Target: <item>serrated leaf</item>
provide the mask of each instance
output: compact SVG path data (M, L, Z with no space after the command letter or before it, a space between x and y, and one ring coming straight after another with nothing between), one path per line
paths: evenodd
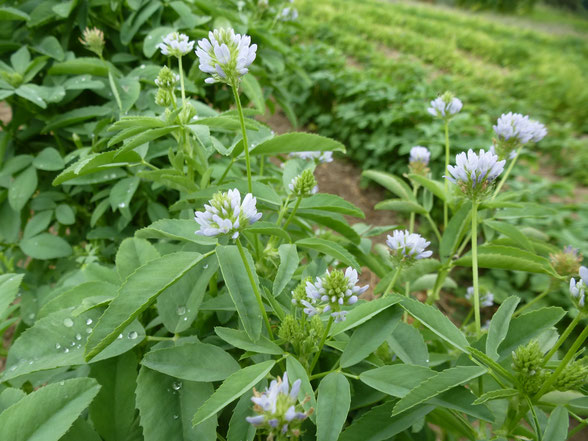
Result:
M418 365L423 366L427 366L429 361L429 355L427 346L421 333L413 326L400 321L386 341L396 356L406 364Z
M149 261L160 257L160 255L156 248L147 241L139 238L126 238L121 242L115 258L116 268L121 281L126 280L130 274Z
M313 209L344 214L364 219L365 215L361 209L337 195L324 193L318 193L310 197L303 199L299 206L300 210L309 209ZM291 205L295 203L292 201Z
M311 384L306 370L298 360L291 355L286 358L286 370L288 374L288 379L291 384L295 381L299 379L301 380L301 384L298 399L302 404L303 408L308 412L311 408L316 410L317 404L315 398L315 393ZM316 422L316 414L312 413L309 418L314 422Z
M279 355L283 353L283 350L276 344L262 335L256 342L251 341L244 331L218 326L214 328L215 333L222 339L234 347L247 351L260 353L264 354Z
M75 110L59 114L49 120L46 126L43 128L42 133L47 133L54 130L65 127L72 126L92 118L101 117L111 114L111 109L104 106L88 106L78 108Z
M478 248L478 266L482 268L495 268L546 274L555 277L559 277L552 268L548 260L535 254L517 248L506 246L485 244ZM454 263L459 266L472 266L472 258L471 253L469 253L458 260Z
M452 216L443 234L440 246L440 257L442 262L445 262L451 258L455 254L462 239L466 233L471 222L471 214L472 204L468 201Z
M252 155L272 155L285 154L294 152L313 151L336 151L345 152L345 148L343 144L330 138L308 133L298 132L294 132L277 136L259 144L249 152Z
M360 271L360 266L353 255L340 245L335 242L329 240L317 238L307 238L296 241L297 247L313 249L340 261Z
M444 183L431 179L427 178L427 177L415 174L408 174L409 178L414 181L415 181L422 186L439 198L445 202L447 197L445 193Z
M193 220L181 219L163 219L157 221L145 228L136 231L135 236L140 238L159 239L166 239L192 242L207 245L214 245L217 241L216 239L196 234L198 230L198 225Z
M327 375L320 383L318 388L317 411L316 421L317 427L317 441L336 441L346 420L350 405L351 397L349 383L342 373L334 372Z
M123 166L132 163L140 162L141 158L136 152L130 151L116 157L117 150L96 154L91 154L79 160L68 167L53 180L52 185L56 186L72 179L98 172L103 171L109 168L113 168ZM113 178L117 177L115 174Z
M275 278L273 284L273 294L275 298L280 295L288 283L290 282L295 271L298 267L299 261L299 257L297 252L296 245L290 244L281 244L278 249L278 253L280 257L280 264Z
M333 325L329 334L330 337L333 337L362 324L389 307L400 302L403 298L399 296L388 296L390 297L379 298L369 302L360 300L346 316L346 320Z
M258 235L269 235L278 237L286 240L287 241L291 241L290 237L286 231L280 227L276 226L276 224L269 222L259 221L247 227L245 231Z
M477 405L479 404L483 404L489 401L500 399L509 398L517 395L520 393L517 389L499 389L491 391L485 393L475 400L473 404Z
M530 252L534 252L534 249L529 239L516 227L506 222L502 222L487 220L483 223L488 226L494 230L508 237L520 246Z

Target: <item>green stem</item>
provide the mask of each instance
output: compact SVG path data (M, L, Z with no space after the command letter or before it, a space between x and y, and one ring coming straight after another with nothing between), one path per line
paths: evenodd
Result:
M279 228L281 223L281 222L289 204L291 196L290 192L287 196L285 201L278 215L278 220L277 218L276 224Z
M465 329L464 328L470 320L473 314L474 309L472 308L470 308L470 309L463 322L462 321L461 329Z
M432 228L439 242L440 244L442 239L441 236L441 235L435 223L428 212L425 216Z
M293 218L302 200L302 196L298 196L297 200L293 209L283 226L284 230L287 227Z
M252 271L250 267L247 259L242 245L239 239L237 237L236 243L238 247L241 257L246 269L250 283L253 289L256 299L264 320L270 339L272 340L274 339L270 324L262 299L261 294L257 285L255 282Z
M555 280L556 279L551 279L550 282L545 290L533 299L524 305L518 310L513 314L513 317L520 315L523 311L527 309L534 304L539 301L547 295L551 290L554 284Z
M412 233L414 232L415 216L415 212L411 212L410 215L409 228L409 232ZM413 194L416 200L417 197L418 191L418 185L415 185L413 188Z
M239 116L242 131L243 145L245 155L247 172L248 189L249 193L252 193L252 189L251 170L249 150L247 135L245 125L245 121L242 107L239 95L238 88L238 83L233 82L232 87L235 100Z
M553 374L549 376L547 380L536 395L537 399L538 398L545 394L551 387L557 378L568 364L572 360L576 353L576 352L582 345L588 336L588 325L578 337L574 342L562 360Z
M401 265L398 265L396 269L392 279L386 288L382 296L382 297L386 297L391 290L394 286L400 273L401 269Z
M184 77L182 65L182 59L181 55L178 59L179 70L180 78L181 92L182 102L182 106L186 105L185 104L185 96Z
M329 320L323 335L319 344L319 345L318 349L310 366L308 373L311 375L313 370L317 363L323 348L325 342L330 331L332 324L334 320L332 316L329 316Z
M579 314L575 317L562 334L551 349L544 358L543 366L545 366L563 343L569 336L582 318L582 313L577 313Z
M448 169L450 157L449 131L449 122L446 118L444 127L445 135L445 175L448 175ZM443 209L444 217L444 230L446 229L448 222L448 206L446 201L444 201ZM444 178L444 190L447 199L448 197L448 180Z
M516 154L516 156L512 159L508 167L501 180L497 186L493 195L492 198L493 199L495 198L501 189L513 168L517 160L522 149L522 145L517 149Z
M477 230L478 226L477 221L477 201L473 200L472 213L472 235L471 239L472 257L472 271L474 294L474 311L476 334L479 336L481 332L480 305L479 293L478 270L477 240Z
M220 185L223 181L227 175L233 165L235 161L235 158L232 158L229 164L225 169L222 175L218 181L217 180L217 185Z
M532 415L535 427L535 429L537 437L537 441L541 441L542 440L541 427L538 420L534 407L529 397L525 396Z
M574 429L570 431L567 438L565 439L572 439L574 435L581 431L582 430L588 425L588 420L583 420L583 422L577 425Z

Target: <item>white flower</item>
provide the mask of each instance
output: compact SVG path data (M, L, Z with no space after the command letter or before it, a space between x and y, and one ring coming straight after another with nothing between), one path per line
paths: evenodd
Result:
M573 277L570 281L570 285L569 289L571 294L573 298L577 299L579 307L585 307L585 293L587 289L588 285L588 268L584 266L581 266L579 271L580 279L577 283Z
M320 152L316 151L305 151L301 152L293 152L288 155L291 157L297 157L306 160L314 160L319 163L328 163L333 161L333 152L331 151Z
M429 257L432 255L432 251L425 249L430 245L430 241L425 240L420 234L415 233L411 233L407 230L393 230L392 236L388 235L386 243L391 249L391 254L395 260L402 261L411 261L414 259L421 259Z
M245 196L241 204L241 196L238 189L234 189L227 192L215 194L209 202L210 205L204 205L205 212L196 211L195 216L195 220L200 226L200 230L195 233L206 236L214 236L222 234L230 234L233 239L238 238L240 229L257 221L261 218L262 214L257 212L256 207L256 198L249 193Z
M501 115L497 121L497 124L493 126L494 131L499 141L506 142L506 141L517 142L521 144L525 144L531 141L538 142L546 136L547 130L544 125L534 120L530 120L528 116L517 113L510 112Z
M163 55L180 57L187 54L193 49L194 45L194 41L190 41L187 35L181 33L173 32L163 38L163 42L157 46L161 51Z
M462 101L455 97L447 93L442 96L437 98L430 102L430 106L427 110L430 114L436 117L443 118L452 116L458 113L462 109L463 105Z
M474 196L487 190L494 181L504 170L505 160L498 160L498 156L490 152L485 152L482 148L477 155L471 148L467 153L463 152L456 156L456 166L448 165L449 176L444 176L451 182L458 185L468 196Z
M297 10L298 9L289 7L286 7L281 11L280 16L280 20L285 21L295 21L297 20L299 15Z
M423 163L424 165L428 165L430 158L430 154L429 150L425 147L419 146L415 146L411 148L409 161L412 163L417 162Z
M251 44L251 36L236 34L233 29L216 29L209 33L209 39L205 38L199 41L196 53L199 58L200 64L199 66L200 70L212 76L204 81L207 83L223 82L229 84L240 79L244 75L248 72L248 67L252 64L256 57L257 44Z
M485 292L487 293L480 293L480 305L483 307L489 307L493 305L494 303L494 297L493 293L489 292ZM473 303L474 300L474 288L472 287L467 287L466 299Z
M542 140L547 134L547 130L545 126L541 123L537 121L531 120L529 124L531 125L530 129L529 129L532 134L531 142L532 141L536 143Z

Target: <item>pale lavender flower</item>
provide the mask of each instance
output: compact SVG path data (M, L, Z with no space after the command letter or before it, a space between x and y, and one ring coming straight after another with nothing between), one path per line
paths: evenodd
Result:
M483 307L488 307L493 306L494 302L494 297L493 293L489 292L484 292L486 293L480 293L480 305ZM468 287L467 290L466 295L466 299L473 303L474 299L474 288L472 287Z
M432 255L432 251L425 249L430 245L430 241L425 240L420 234L415 233L411 233L407 230L396 230L392 232L392 236L388 234L386 244L391 248L391 256L398 262L410 262L416 260L430 257Z
M444 176L451 182L458 185L466 195L472 197L485 192L495 180L504 171L505 160L498 160L498 156L490 152L485 152L482 148L477 155L471 148L467 153L463 152L456 156L456 166L448 165L448 171L450 175Z
M170 56L180 57L188 53L193 50L194 45L194 41L190 41L187 35L181 33L173 32L163 38L163 42L157 46L161 51L163 55Z
M435 99L430 102L430 106L427 110L431 115L437 117L441 118L445 118L450 117L456 114L462 109L463 105L462 101L452 95L452 94L446 93L444 95Z
M206 236L214 236L224 234L230 234L233 239L238 238L240 230L245 227L256 222L261 218L262 214L257 212L256 205L256 198L249 193L245 196L241 204L241 196L238 189L234 189L227 192L215 194L208 204L204 205L205 211L195 213L195 220L200 225L200 229L195 233Z
M326 151L322 152L316 151L304 151L302 152L293 152L288 155L291 157L297 157L306 160L313 160L319 163L328 163L333 161L333 151Z
M430 151L426 147L418 146L411 147L409 161L412 163L419 162L425 165L428 165L430 158Z
M297 9L292 7L285 7L281 12L279 18L283 21L295 21L297 20L299 15Z
M210 74L210 77L205 80L206 83L224 82L230 85L247 73L256 56L257 44L251 44L251 37L247 35L235 34L234 29L217 29L210 32L208 40L205 38L199 41L196 51L200 63L199 67L201 71Z
M588 268L584 266L581 266L579 271L580 279L576 282L575 278L571 278L569 290L573 298L577 300L579 306L582 308L585 306L585 293L588 288Z

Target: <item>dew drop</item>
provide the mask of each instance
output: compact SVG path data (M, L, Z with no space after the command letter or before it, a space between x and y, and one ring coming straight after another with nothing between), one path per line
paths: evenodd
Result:
M128 338L132 340L133 340L137 338L138 337L138 333L135 331L131 331L130 333L129 331Z
M118 339L122 339L123 337L122 332L120 335L119 333Z
M205 269L207 269L209 266L210 265L206 264L202 267Z
M172 384L172 388L176 391L180 390L182 386L182 383L180 382L175 382Z
M76 344L75 340L74 342L73 340L70 345L70 346L74 347Z
M188 319L189 318L185 317L184 316L183 321L187 321Z
M182 316L186 313L186 307L184 306L178 306L176 310L177 315Z
M30 313L28 316L29 321L30 320L34 320L35 319L35 315L34 313Z
M63 381L62 381L58 383L60 384L58 385L63 386L65 382Z
M69 349L67 348L65 348L64 353L69 353Z
M88 318L86 321L86 325L91 325L93 323L92 319Z
M55 347L57 350L61 349L61 346L58 342L57 344L56 342Z
M29 365L32 365L33 363L32 359L31 361L28 362Z
M178 415L174 414L173 417L174 420L176 420L180 417Z
M89 334L92 332L92 328L91 327L87 327L86 329L86 333Z
M63 322L64 326L69 328L73 326L73 320L70 318L65 318Z
M76 340L78 340L78 341L82 339L82 338L81 334L77 333L75 336Z
M122 202L118 204L118 207L122 208L126 207L126 203Z
M143 63L140 67L141 69L145 69L145 65Z

